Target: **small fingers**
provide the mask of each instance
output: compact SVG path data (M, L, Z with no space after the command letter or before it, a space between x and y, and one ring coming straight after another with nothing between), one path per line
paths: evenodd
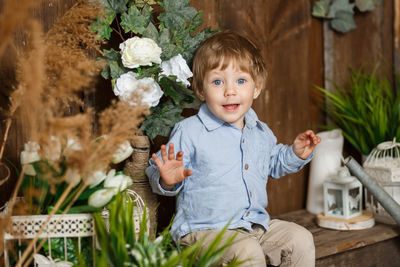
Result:
M159 169L163 166L162 162L160 160L154 152L152 155L152 158Z
M183 159L183 151L179 151L177 154L176 159L178 161L182 161Z
M173 143L171 143L169 144L168 155L168 159L170 160L174 160L175 156L174 147Z
M190 169L186 169L185 168L184 173L185 178L192 175L192 171Z
M163 145L161 147L161 157L164 162L168 161L167 160L167 156L166 147L167 146Z

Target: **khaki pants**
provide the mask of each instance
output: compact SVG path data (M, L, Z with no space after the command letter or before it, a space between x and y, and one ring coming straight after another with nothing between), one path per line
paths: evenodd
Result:
M315 266L315 248L312 234L305 228L294 223L280 220L271 220L269 224L269 230L267 233L262 226L254 225L252 232L240 229L228 230L225 235L221 243L222 244L231 236L237 234L233 242L225 251L221 259L222 266L230 262L235 258L244 262L241 266L259 266L265 267L267 263L274 266L287 266L310 267ZM209 245L221 230L201 230L185 235L181 240L182 246L189 246L204 238L203 250Z

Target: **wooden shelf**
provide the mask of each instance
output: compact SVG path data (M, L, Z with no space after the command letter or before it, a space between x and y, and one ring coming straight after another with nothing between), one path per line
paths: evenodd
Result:
M316 259L318 259L344 252L354 249L376 244L380 242L400 236L400 227L393 225L389 225L377 223L374 227L362 230L342 231L322 228L317 225L315 220L316 216L304 210L299 210L280 215L275 218L294 222L307 228L313 235L316 248Z

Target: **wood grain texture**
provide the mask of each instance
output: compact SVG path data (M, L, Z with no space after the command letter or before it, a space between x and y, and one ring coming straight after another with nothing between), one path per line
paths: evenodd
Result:
M374 11L363 13L356 12L354 17L358 28L345 34L334 33L334 81L337 85L342 86L348 84L350 75L348 67L359 68L363 65L367 70L371 70L376 66L380 66L376 73L386 76L392 80L393 56L393 1L384 1L373 10Z
M278 219L294 222L305 227L313 234L316 251L316 259L319 259L354 249L371 245L390 239L395 238L400 236L400 229L398 226L388 225L378 223L373 227L368 229L351 231L342 231L326 229L317 226L314 215L304 210L299 210L277 216ZM339 267L344 265L335 265Z
M275 134L279 142L291 144L298 133L303 131L312 125L310 118L310 99L309 90L310 84L308 72L309 64L309 37L311 26L310 6L309 1L286 2L282 1L253 1L251 5L243 1L220 1L225 10L220 15L220 24L222 29L231 29L250 37L260 48L268 69L268 79L266 87L254 104L254 108L261 120L267 123ZM268 211L273 215L304 207L305 202L307 171L302 171L279 180L270 180L267 186L269 201Z
M15 78L16 61L17 55L16 48L24 46L25 39L21 29L15 33L15 37L13 42L7 49L0 61L0 107L3 109L0 114L0 118L1 122L0 127L0 135L2 136L4 132L6 111L9 104L8 98L16 83ZM38 20L42 25L45 32L53 25L57 18L63 15L75 2L75 0L46 0L35 9L32 12L32 16ZM18 168L20 167L19 162L19 153L22 151L25 141L24 127L18 121L14 120L11 125L8 139L6 144L4 157L11 162ZM12 172L11 178L4 184L0 187L0 205L3 205L9 198L13 190L17 178L17 174L13 167L9 165ZM6 0L1 0L2 4L4 4Z

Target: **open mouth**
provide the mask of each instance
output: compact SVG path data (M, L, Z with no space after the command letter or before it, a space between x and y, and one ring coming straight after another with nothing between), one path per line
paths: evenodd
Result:
M223 108L227 111L234 111L238 109L240 105L238 104L230 104L226 105L223 105Z

